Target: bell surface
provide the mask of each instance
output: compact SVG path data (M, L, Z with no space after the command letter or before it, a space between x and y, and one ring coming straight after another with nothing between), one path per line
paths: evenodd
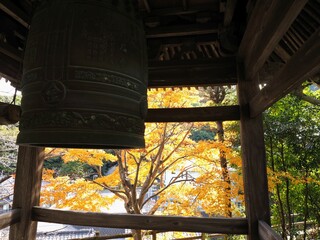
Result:
M27 42L23 66L22 93L22 113L20 123L20 132L17 139L17 144L39 146L71 148L112 148L116 149L144 147L144 122L147 112L147 61L145 37L142 22L138 17L137 10L132 1L120 0L105 1L93 0L57 0L53 1L42 1L37 8L32 20Z

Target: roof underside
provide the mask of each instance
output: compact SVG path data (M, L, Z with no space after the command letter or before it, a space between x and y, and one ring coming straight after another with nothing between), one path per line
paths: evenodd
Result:
M286 92L291 89L299 82L315 75L319 70L319 48L320 4L319 0L292 0L284 1L270 0L266 1L260 0L139 0L139 9L144 22L148 48L149 68L149 88L191 86L228 85L237 83L237 66L236 61L243 63L245 75L249 80L259 76L260 82L269 84L269 88L276 88L268 83L279 81L293 71L294 76L299 75L298 79L289 81ZM11 81L12 85L19 88L22 72L23 52L31 18L34 0L2 0L0 4L0 70L0 74ZM273 98L281 98L284 94L279 92ZM307 60L306 53L310 55ZM306 66L301 66L302 62Z

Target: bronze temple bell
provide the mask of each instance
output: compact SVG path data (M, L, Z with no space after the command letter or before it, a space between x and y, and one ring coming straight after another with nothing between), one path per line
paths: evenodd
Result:
M22 86L22 114L20 122L20 132L16 143L23 145L82 148L135 148L144 147L144 121L147 111L147 68L146 45L142 22L138 18L137 9L132 0L43 0L37 9L32 20L25 52Z

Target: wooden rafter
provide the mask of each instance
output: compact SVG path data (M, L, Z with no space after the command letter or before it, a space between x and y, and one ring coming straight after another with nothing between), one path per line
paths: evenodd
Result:
M307 2L307 0L288 0L284 1L272 0L258 0L256 3L240 46L239 53L240 58L244 63L246 78L253 79L264 64L276 46L303 8Z
M149 230L172 231L200 232L209 233L243 234L248 233L247 224L247 220L244 218L210 218L188 217L157 216L128 214L118 214L96 213L88 212L68 211L53 209L48 209L37 207L33 207L32 212L34 221L42 221L46 222L70 224L89 226L118 228L141 229Z
M22 51L20 51L9 45L2 42L0 42L0 53L2 53L15 60L15 61L22 62L23 58L22 57Z
M22 69L21 64L11 58L6 55L5 55L0 52L0 76L2 76L9 80L13 83L17 83L17 86L20 80L22 72Z
M224 15L224 27L228 27L230 24L232 20L234 13L237 2L237 0L227 0L226 5L226 9Z
M292 57L283 68L280 69L275 75L271 82L264 88L255 96L254 96L250 102L250 116L254 117L261 113L270 106L278 100L283 97L309 77L316 73L320 70L320 27L298 51Z
M0 9L13 18L17 21L22 25L27 28L29 27L29 24L30 20L27 14L26 14L14 4L13 4L12 0L1 0L0 5Z
M151 11L150 5L148 1L149 0L143 0L143 3L148 13L152 12Z

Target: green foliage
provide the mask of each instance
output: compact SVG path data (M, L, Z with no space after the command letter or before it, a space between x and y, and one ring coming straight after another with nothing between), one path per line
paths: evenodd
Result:
M84 166L85 164L81 162L77 161L72 161L70 162L69 162L62 164L59 174L61 176L67 176L72 179L83 178L85 175Z
M215 130L211 129L209 125L205 125L200 128L195 128L191 130L191 136L190 134L189 138L196 142L210 140L214 140L215 136L216 135Z
M61 156L55 156L57 157L53 157L45 160L44 163L44 168L47 169L58 171L60 170L63 164L63 161Z
M308 239L307 226L316 229L316 225L320 223L320 178L319 165L320 161L319 157L320 147L320 107L301 100L293 95L289 95L281 100L272 107L266 111L264 118L265 128L265 138L268 161L268 165L271 170L273 181L270 185L274 184L271 197L272 207L272 220L274 225L278 226L282 226L281 232L283 237L290 237L290 239L302 232Z

